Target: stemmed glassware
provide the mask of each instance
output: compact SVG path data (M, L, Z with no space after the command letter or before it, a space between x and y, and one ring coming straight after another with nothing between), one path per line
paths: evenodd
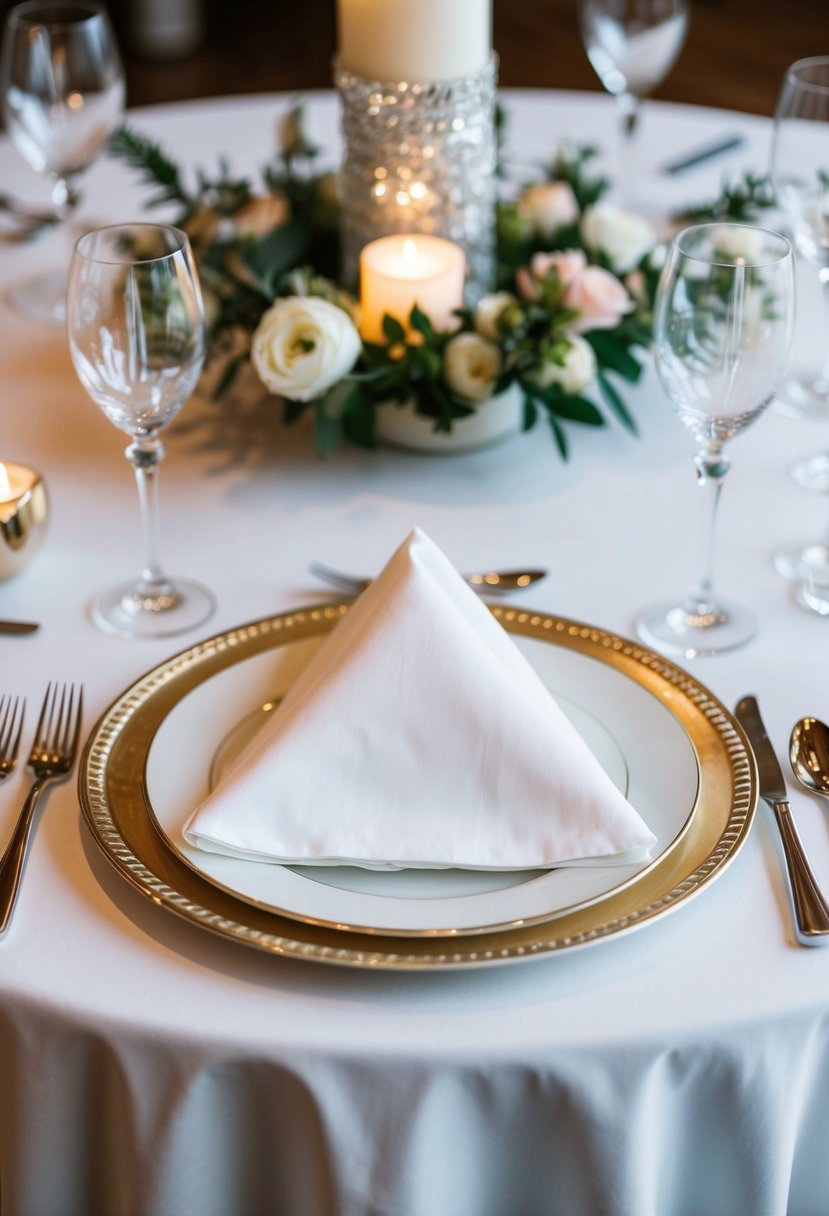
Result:
M798 252L816 269L826 303L824 331L829 325L829 55L799 60L787 70L776 109L772 155L772 175L778 204L786 217ZM829 586L829 528L826 536L789 545L775 552L775 566L783 576L802 584L795 595L808 607L813 606L803 588L810 580ZM810 380L788 378L777 400L792 413L829 419L829 355L824 341L822 369ZM816 454L795 464L791 474L802 487L829 495L829 454Z
M722 484L731 464L723 445L755 421L772 399L785 373L791 339L794 306L793 261L790 243L781 235L752 226L720 223L688 227L676 236L657 291L654 325L654 354L658 376L672 405L697 442L695 465L699 483L708 494L708 515L703 573L696 590L683 602L661 604L645 612L636 623L638 635L654 648L687 658L718 653L747 643L757 629L755 619L747 609L721 599L714 593L713 574L715 520Z
M787 71L775 111L771 169L777 201L788 222L796 249L816 270L825 295L829 322L829 55L796 61ZM780 394L782 402L794 412L829 418L829 357L823 351L824 365L811 381L788 379Z
M687 0L581 0L580 11L582 35L588 57L604 88L617 99L623 136L620 147L618 180L623 184L636 179L631 157L635 147L642 102L664 79L675 62L686 37L689 7Z
M0 57L0 90L7 129L14 146L32 168L52 181L52 204L63 229L78 200L77 177L95 161L119 120L124 108L124 76L113 32L105 9L93 0L28 0L8 11ZM11 296L15 308L32 319L49 324L62 324L65 318L67 266L23 283Z
M132 439L125 452L135 471L143 522L145 559L140 579L105 591L92 602L93 621L105 631L128 637L161 637L183 632L203 622L214 610L213 594L195 582L169 579L159 563L157 486L158 464L165 451L157 435L177 415L197 385L205 354L204 310L198 275L187 237L175 228L150 223L107 227L88 233L79 240L71 263L67 307L67 325L72 362L84 387L109 420Z

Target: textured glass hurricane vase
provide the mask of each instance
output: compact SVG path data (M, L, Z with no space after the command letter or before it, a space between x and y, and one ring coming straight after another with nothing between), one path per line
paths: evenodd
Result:
M490 289L494 280L496 149L495 116L497 57L493 55L485 68L476 74L448 81L383 83L368 80L345 69L335 60L334 77L342 101L342 121L346 152L341 177L343 276L350 286L358 281L360 248L380 236L404 232L421 232L450 239L462 247L468 260L467 298L473 303Z

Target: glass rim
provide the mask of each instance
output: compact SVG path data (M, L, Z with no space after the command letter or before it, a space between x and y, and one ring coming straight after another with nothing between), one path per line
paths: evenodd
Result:
M135 221L102 226L88 231L78 238L74 246L75 255L90 263L115 266L148 265L161 262L180 253L186 252L190 248L189 239L184 231L172 225L141 221ZM96 256L90 252L85 252L82 246L94 238L104 235L137 230L171 233L177 242L176 247L161 255L128 260L111 257Z
M799 87L823 94L829 94L829 56L824 55L801 58L790 65L786 72L786 82L796 83ZM820 65L827 67L827 76L825 84L805 79L800 74L801 70L809 67Z
M727 221L711 221L703 223L687 226L674 235L672 247L683 257L707 266L721 266L732 270L736 264L734 260L727 260L724 253L719 256L705 256L683 247L683 240L706 229L726 228L747 230L761 233L779 243L781 247L780 256L770 256L761 261L745 256L739 264L748 269L757 269L777 265L792 256L792 243L778 231L757 225Z
M51 29L62 30L75 28L98 17L108 18L107 8L98 0L26 0L12 8L7 13L5 21L7 28L14 26L33 26L47 24L42 20L38 21L34 15L38 12L50 11L58 14L61 10L81 12L75 20L50 19L48 24Z

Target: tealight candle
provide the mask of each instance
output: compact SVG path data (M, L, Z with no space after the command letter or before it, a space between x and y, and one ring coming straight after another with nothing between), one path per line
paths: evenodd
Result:
M380 0L338 0L338 34L340 62L345 69L366 79L381 82L436 82L459 78L480 72L488 63L491 52L491 0Z
M22 571L36 552L44 536L48 512L45 486L40 476L30 468L10 462L0 463L0 579L10 578Z
M408 318L415 303L429 319L436 330L445 330L456 327L458 321L453 315L454 310L462 306L466 264L465 255L460 247L445 239L421 234L386 236L367 244L360 253L360 274L361 332L364 339L373 342L384 342L383 317L387 313L399 321L409 332Z

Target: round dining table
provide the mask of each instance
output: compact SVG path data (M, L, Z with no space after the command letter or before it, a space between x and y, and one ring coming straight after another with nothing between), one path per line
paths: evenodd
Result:
M84 763L50 792L37 820L13 920L0 942L0 1208L4 1216L716 1216L823 1216L829 1209L829 950L798 944L775 820L761 801L742 846L712 880L659 915L549 949L481 953L476 965L396 965L389 952L268 950L184 914L112 863L119 850L89 828L78 797ZM140 520L122 438L89 400L73 370L64 331L31 324L9 306L9 292L31 272L68 260L68 234L53 231L34 242L0 244L0 459L37 468L46 482L50 511L46 540L22 573L0 582L0 617L40 623L30 636L0 635L0 694L27 697L24 756L48 681L83 682L85 735L144 674L212 636L236 638L244 623L323 613L334 595L308 573L313 560L372 575L417 525L463 570L544 566L548 576L510 601L519 614L566 619L630 640L639 610L690 590L698 577L703 503L694 476L692 439L672 411L649 364L639 385L624 391L639 434L611 421L601 430L569 425L570 459L562 461L546 424L487 448L448 456L346 446L321 459L308 425L284 426L279 402L256 392L221 403L197 394L169 429L161 478L162 555L170 571L208 584L218 601L213 619L181 638L125 640L98 631L88 615L92 594L140 568ZM829 806L797 787L786 758L791 727L803 714L829 719L829 620L801 608L772 563L776 546L821 537L827 504L791 480L792 462L829 445L828 422L793 416L774 406L730 446L733 462L719 518L717 585L755 611L760 628L744 649L676 664L730 713L741 696L755 694L787 778L793 814L819 880L829 893ZM766 169L772 124L762 117L661 103L646 105L639 183L661 213L714 198L724 178ZM254 174L274 153L278 123L295 99L277 94L190 102L131 111L127 120L192 172L228 156L233 172ZM518 177L549 161L562 139L594 144L611 160L616 134L612 100L601 95L506 90L507 160ZM147 187L124 161L103 157L90 169L73 229L146 217ZM794 365L817 364L826 340L815 272L800 266ZM307 118L325 164L340 156L336 95L309 93ZM4 192L37 204L48 190L2 138L0 172ZM0 842L9 837L28 785L23 762L0 787ZM665 163L732 134L743 141L726 155L671 176ZM659 736L644 744L649 765L664 764ZM170 763L188 769L187 731Z

